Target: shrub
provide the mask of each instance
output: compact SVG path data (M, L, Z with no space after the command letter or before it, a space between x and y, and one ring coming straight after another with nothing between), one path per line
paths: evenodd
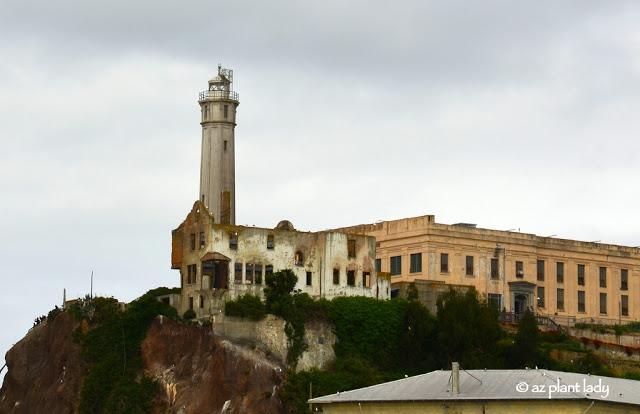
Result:
M541 342L554 343L560 343L565 342L568 338L566 335L559 331L555 330L549 330L549 331L541 333Z
M183 318L186 320L192 320L196 318L196 314L194 310L193 309L189 309L184 313Z
M263 319L266 315L266 308L260 298L260 297L248 294L247 294L233 301L227 301L225 304L225 315L230 316L234 316L246 318L257 321Z

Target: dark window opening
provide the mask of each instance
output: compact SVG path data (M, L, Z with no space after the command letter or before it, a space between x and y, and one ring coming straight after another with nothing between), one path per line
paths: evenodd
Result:
M306 284L307 286L311 286L312 284L312 272L308 271L306 273Z
M350 239L348 241L348 257L351 258L355 258L356 256L356 240Z
M585 291L578 291L578 312L585 312L586 310L586 298Z
M201 309L204 308L204 296L202 295L201 294L199 298L200 300L200 307Z
M564 263L562 262L557 262L557 283L564 283Z
M607 284L607 268L605 267L600 267L599 270L599 279L600 287L605 288L606 288Z
M266 265L265 268L265 276L271 274L273 274L274 270L273 266L271 265Z
M348 270L347 273L347 285L351 286L355 286L355 270Z
M519 278L523 278L524 276L523 262L521 261L516 261L515 263L516 277Z
M473 276L474 274L474 257L472 256L466 256L466 275L469 276Z
M378 272L382 271L381 270L381 260L382 259L379 258L375 259L375 270Z
M196 237L194 233L190 234L190 250L193 251L195 250L196 246L196 241L195 237Z
M300 250L295 253L295 257L294 261L296 266L303 266L303 254Z
M578 281L578 285L583 286L585 285L585 265L578 264L577 266L577 270L578 276L577 274Z
M224 114L224 118L228 118L228 105L224 105L223 110Z
M371 279L370 272L363 272L363 286L366 287L371 287Z
M333 284L334 284L338 285L340 282L340 270L338 269L333 269Z
M607 294L605 293L600 293L600 313L602 314L606 314L607 312Z
M189 297L189 309L193 310L194 308L194 302L193 297Z
M205 234L204 232L200 232L200 249L204 248L205 246Z
M196 283L197 275L197 267L194 263L193 265L188 265L187 268L187 284L194 284Z
M234 277L234 283L237 284L242 284L242 263L238 262L236 262L234 268L235 268Z
M262 283L262 265L260 264L255 264L254 267L255 283L259 285L263 284Z
M628 290L628 269L621 269L621 290Z
M390 273L392 276L401 274L401 256L395 256L390 258Z
M537 280L540 281L544 281L545 279L545 262L542 260L537 260Z
M492 258L491 261L491 270L490 268L491 274L491 279L499 279L499 259L495 258Z
M274 249L274 235L267 235L267 249L271 249L270 250Z
M162 299L162 303L166 305L170 305L170 299L169 297L165 297L163 298Z
M245 283L248 284L253 284L254 276L253 270L254 270L253 264L251 264L249 263L245 265L245 272L246 274L245 279Z
M537 307L540 308L545 308L545 288L540 286L538 287L537 288Z
M557 309L560 310L564 310L564 289L557 289Z
M624 316L629 316L629 312L628 297L627 295L622 295L621 298L621 315Z
M410 254L410 273L418 273L422 272L422 254L420 253Z
M440 257L441 267L441 273L447 273L449 272L448 265L448 254L444 253L441 253Z
M230 249L237 249L238 243L238 233L236 232L231 232L229 235L229 245Z
M226 153L227 150L227 142L229 141L225 140L224 140L223 144L223 148Z

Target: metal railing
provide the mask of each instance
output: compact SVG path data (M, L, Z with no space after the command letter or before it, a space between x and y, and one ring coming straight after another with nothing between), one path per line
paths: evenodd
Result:
M210 99L220 99L238 101L239 96L237 92L225 90L208 90L199 93L199 101Z

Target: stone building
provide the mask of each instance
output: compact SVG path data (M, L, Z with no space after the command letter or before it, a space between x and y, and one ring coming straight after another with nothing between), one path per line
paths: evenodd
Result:
M390 294L390 281L388 276L380 275L375 269L376 246L374 237L332 231L312 232L297 232L289 221L282 221L273 229L216 224L213 216L201 201L196 201L191 211L177 229L172 231L172 268L180 270L180 285L182 289L180 298L173 298L173 304L181 314L192 308L200 318L218 313L222 310L225 301L235 299L247 293L262 296L266 274L292 268L298 279L295 289L314 297L330 299L337 296L361 296L388 299Z
M462 288L472 286L496 306L509 312L520 313L531 307L537 312L568 323L578 321L612 324L640 320L640 248L553 238L517 232L482 229L470 224L463 223L448 225L436 223L433 215L354 226L335 230L372 236L377 240L376 269L391 272L392 296L402 293L408 283L416 282L423 302L434 310L437 295L452 285Z

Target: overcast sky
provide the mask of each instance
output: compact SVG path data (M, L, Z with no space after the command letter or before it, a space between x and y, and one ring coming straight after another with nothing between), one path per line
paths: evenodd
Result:
M440 223L472 222L481 227L624 245L640 246L639 194L640 66L640 3L636 1L358 1L72 1L32 2L4 0L0 4L0 218L3 295L0 305L0 355L25 334L35 318L61 303L64 287L69 299L90 293L90 274L94 272L94 292L129 302L153 287L179 285L178 271L170 270L170 231L180 224L198 197L201 127L197 93L205 89L219 62L234 71L234 89L240 94L236 132L237 223L270 228L285 218L301 230L316 230L430 214Z

